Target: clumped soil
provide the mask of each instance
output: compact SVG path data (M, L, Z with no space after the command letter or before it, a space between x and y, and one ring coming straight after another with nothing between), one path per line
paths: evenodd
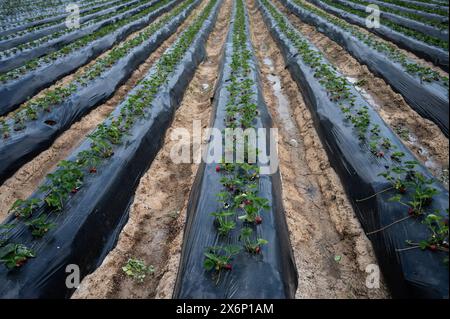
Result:
M109 115L146 74L167 48L174 43L178 36L192 20L202 5L195 9L179 27L174 34L161 44L161 46L155 51L134 71L129 79L115 91L114 95L104 103L98 106L80 120L74 124L56 139L48 149L42 152L22 167L11 177L0 186L0 221L4 220L7 215L10 208L17 199L24 199L31 195L42 182L47 174L54 170L59 162L71 154L95 128L106 119ZM56 83L55 86L69 82L75 75L69 75ZM133 38L138 33L134 33L127 38ZM96 62L93 61L83 68ZM75 73L81 72L80 70Z
M306 106L299 88L286 68L281 53L269 33L256 6L255 1L251 0L249 6L252 39L261 72L264 97L273 117L275 125L280 131L279 154L283 196L292 245L299 274L299 282L296 298L387 298L389 294L382 281L379 289L368 289L365 285L367 274L364 269L370 264L376 264L373 249L360 224L346 196L342 185L334 170L330 166L326 153L314 128L311 115Z
M449 149L449 141L436 124L429 120L423 118L410 107L401 95L396 93L384 80L371 73L366 66L361 64L355 59L342 47L317 30L314 26L304 23L277 0L273 3L285 14L293 25L310 41L323 52L325 56L337 69L340 73L358 83L358 88L367 99L375 108L386 123L392 127L402 141L429 170L448 187ZM441 70L442 74L448 75Z
M229 24L232 4L232 0L226 0L220 10L217 22L207 42L207 58L198 68L187 90L171 126L166 135L163 147L146 173L141 179L131 207L129 220L121 233L116 247L111 251L102 264L96 271L84 278L79 288L71 298L171 298L176 277L181 249L181 241L184 225L187 201L199 165L193 163L185 164L175 164L170 157L171 148L179 142L171 139L172 132L178 128L186 128L192 135L192 124L194 120L200 120L204 129L209 125L212 107L212 100L227 29ZM141 259L148 265L154 266L155 273L147 277L144 283L139 283L125 276L121 269L130 257Z

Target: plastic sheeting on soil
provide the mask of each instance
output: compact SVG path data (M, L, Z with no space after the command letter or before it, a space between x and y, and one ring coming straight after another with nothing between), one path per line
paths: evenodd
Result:
M182 253L174 294L174 298L192 299L219 298L294 298L298 279L282 202L281 183L279 171L270 175L261 175L259 186L260 191L259 196L269 199L270 209L262 213L263 223L254 230L260 238L268 239L268 244L262 247L262 254L256 256L245 252L241 252L233 258L233 270L222 274L219 282L212 278L212 273L205 270L203 266L205 247L223 244L238 244L239 231L233 230L226 240L220 237L214 224L214 218L210 214L220 209L216 194L224 190L220 181L221 175L214 170L217 163L201 163L192 189L187 210L187 219L184 233ZM230 77L233 48L232 41L233 20L227 37L224 55L214 101L214 110L212 116L212 126L220 130L224 129L225 107L230 98L226 85ZM250 78L254 81L253 90L257 95L255 102L259 111L256 121L256 128L272 128L272 120L262 96L256 61L253 56L249 62L251 69ZM247 46L252 53L251 44L248 39ZM269 137L265 142L268 149ZM237 225L243 222L236 220Z
M52 15L44 18L40 18L39 14L51 14L40 8L33 11L34 15L20 16L20 19L16 23L12 22L13 26L8 25L4 30L0 30L0 37L6 36L14 33L22 31L28 28L65 19L69 14L66 10L65 6L57 10L53 11ZM86 6L80 6L79 14L83 14L84 13L105 5L105 3L91 5L89 4ZM27 22L23 22L28 18L32 20L34 16L37 20ZM108 4L117 2L117 0L112 1L107 3Z
M0 298L56 298L69 297L74 290L67 288L65 283L67 274L65 270L67 265L74 264L80 267L81 279L97 268L108 252L114 245L120 232L128 217L128 209L141 176L150 165L162 145L166 131L173 119L175 112L198 65L205 57L205 43L216 19L221 4L220 0L215 6L181 61L157 94L152 103L152 107L147 111L143 118L137 121L121 145L115 148L114 156L98 167L97 174L85 177L83 186L76 195L67 202L63 212L51 215L52 221L58 224L39 240L33 240L27 226L18 226L10 237L11 241L17 241L32 247L37 252L37 257L29 260L22 268L9 271L4 266L0 266ZM79 152L90 147L90 141L86 140L69 158L73 160ZM113 114L117 117L127 101L125 99L116 109ZM157 70L153 68L148 72L149 77ZM42 194L36 193L32 197L42 196ZM139 84L131 94L140 88ZM37 215L44 213L41 209Z
M86 86L78 84L78 90L67 98L60 104L54 107L50 113L42 111L39 120L28 122L24 130L17 132L11 132L11 136L7 139L3 139L0 145L0 184L9 177L19 168L38 153L50 146L55 139L75 122L97 105L107 100L120 85L124 83L139 65L145 61L149 54L158 48L161 43L176 31L177 27L182 23L199 1L197 0L191 5L148 39L134 49L98 78L89 82Z
M0 95L2 98L0 101L0 115L3 115L11 111L20 104L26 101L28 97L32 96L74 70L84 65L127 37L127 36L136 31L141 29L150 23L163 13L169 10L182 0L174 0L143 17L126 25L107 35L91 42L86 46L70 54L50 63L46 63L38 68L23 75L18 79L12 80L5 83L0 86Z
M318 16L313 13L303 9L290 0L280 0L292 13L299 17L302 21L317 27L318 31L323 33L328 37L342 46L354 57L361 63L367 65L370 71L376 75L382 77L394 90L402 95L410 106L420 115L436 123L445 135L449 137L449 119L448 88L442 85L422 81L419 77L409 74L401 64L391 60L385 55L368 46L350 33Z
M438 47L429 45L423 42L398 32L382 25L378 28L367 28L366 25L365 19L337 8L331 6L318 0L306 0L318 7L343 19L351 23L367 29L368 30L398 45L398 46L411 52L422 58L432 62L446 71L449 71L449 52Z
M393 193L385 192L365 201L357 202L356 199L365 198L391 186L379 173L385 172L385 165L395 165L393 161L386 158L380 159L370 153L367 146L363 146L355 133L353 126L346 121L339 107L329 100L327 93L315 77L313 72L300 58L297 51L290 41L281 31L265 7L258 0L259 8L271 33L281 50L290 73L301 88L306 103L311 111L316 129L326 149L330 162L339 175L360 221L365 231L371 232L409 215L403 205L388 201ZM394 297L437 298L448 298L448 288L449 277L448 268L443 261L445 253L416 249L400 252L395 249L407 247L405 240L417 242L428 238L429 232L424 224L411 218L369 236L372 243L385 279ZM367 105L371 121L380 127L380 136L385 136L401 151L406 154L404 160L415 160L414 157L365 100L352 87L352 92L357 98L355 105ZM443 213L448 207L448 193L440 183L436 182L432 185L441 193L433 197L430 211L436 209ZM431 174L421 165L416 169L428 178L432 178Z
M444 22L448 22L449 21L448 17L432 13L425 12L408 8L390 3L382 1L374 0L364 0L366 1L375 4L380 5L394 9L410 13L416 14L428 19Z
M0 60L0 73L7 72L24 64L29 60L40 57L51 52L56 51L82 37L95 32L101 28L137 13L142 10L153 5L155 2L151 2L139 7L100 21L93 24L90 24L82 28L76 29L71 32L45 42L29 49L24 50L4 59ZM40 30L44 34L38 38L49 35L60 30ZM108 9L110 12L114 12L132 4L128 4ZM23 42L33 41L31 39ZM66 27L61 27L62 29Z

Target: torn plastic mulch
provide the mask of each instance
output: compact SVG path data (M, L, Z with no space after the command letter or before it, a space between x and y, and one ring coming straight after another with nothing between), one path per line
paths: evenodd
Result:
M393 30L383 25L378 28L367 28L365 19L356 15L331 6L318 0L306 0L309 2L324 10L337 16L351 23L367 29L369 31L397 44L398 46L411 52L422 58L427 60L442 68L443 70L448 71L449 69L449 52L435 46L433 46Z
M341 179L357 215L365 231L374 233L368 236L372 242L381 270L390 289L393 297L438 298L448 298L449 280L448 266L443 262L448 253L417 249L411 249L404 251L396 251L408 247L406 240L417 242L429 238L430 233L426 226L419 221L412 218L394 224L381 231L380 229L408 216L408 209L399 203L388 201L396 192L386 190L393 186L378 174L386 172L386 167L395 167L396 163L390 158L385 157L379 158L370 152L368 146L359 139L353 126L345 117L339 106L330 100L327 92L315 76L315 72L301 60L301 54L282 31L267 8L258 0L258 4L264 20L280 49L292 76L301 88L305 101L311 112L316 129L327 152L329 160ZM404 160L417 160L383 121L376 111L367 103L355 89L351 87L352 96L356 97L354 105L367 107L367 112L371 122L379 127L380 136L387 137L397 150L405 154ZM432 187L438 190L439 194L435 195L429 207L430 211L437 210L442 213L448 209L448 191L438 182L431 175L422 165L417 165L416 170L428 178L433 179ZM306 41L284 16L283 20L291 32ZM320 53L314 46L310 44L310 49Z
M41 90L49 86L61 78L87 63L126 38L130 34L141 29L150 23L162 14L168 11L182 0L175 0L151 12L147 15L122 27L117 30L91 42L86 46L70 54L50 63L46 63L36 69L26 73L19 78L2 83L0 87L0 95L2 98L0 101L0 116L5 114L15 109L16 107ZM154 0L154 5L157 5L160 0Z
M5 73L24 64L32 59L40 57L50 52L56 51L76 40L82 37L95 32L103 27L116 22L129 16L137 13L141 10L153 5L153 3L148 3L143 6L121 13L94 23L90 23L72 31L53 38L27 49L17 51L17 53L0 60L0 73ZM16 46L45 36L50 35L66 28L65 22L61 25L55 26L51 29L39 30L41 36L34 33L14 39L20 42L12 46ZM111 13L127 7L133 3L128 4L123 4L119 6L108 9L107 13ZM136 0L134 2L143 1L141 0ZM25 39L27 38L34 38L32 39Z
M70 198L65 204L63 211L49 215L50 221L57 224L42 239L34 240L28 228L23 223L19 223L8 237L8 241L25 244L36 252L36 257L28 260L26 264L17 269L9 270L2 264L0 268L0 298L58 298L69 297L75 289L66 286L66 266L75 265L79 267L81 279L99 266L106 255L113 247L121 230L128 219L128 210L140 178L150 165L162 145L166 131L170 125L185 91L198 65L206 56L205 46L207 38L216 20L222 2L220 0L212 6L211 11L188 47L181 60L158 91L151 104L151 108L145 110L143 117L135 122L121 144L115 147L114 155L98 166L96 174L85 175L83 186L76 195ZM75 160L77 153L90 148L91 140L85 140L72 154L67 160ZM115 118L120 115L121 109L128 104L125 98L112 114ZM36 191L30 198L42 198L45 194ZM41 207L33 216L39 216L45 213L45 207ZM150 77L158 71L153 66L146 78ZM133 89L130 94L143 88L141 83ZM13 221L13 217L9 217L3 224ZM170 52L172 47L165 52Z
M37 154L51 145L56 138L74 123L96 106L102 103L112 96L117 88L126 81L136 68L166 39L175 32L189 14L198 4L200 0L196 0L193 4L188 7L163 27L156 32L146 41L134 49L99 77L87 83L87 85L77 84L77 90L60 104L55 106L50 113L41 110L38 120L26 122L26 129L17 132L13 131L7 139L0 140L0 184L13 174L19 168Z
M319 16L311 12L300 7L290 0L280 0L292 13L299 17L302 21L314 26L322 33L343 47L354 57L361 63L366 65L375 75L383 78L395 91L403 96L408 104L419 114L423 117L433 121L442 131L448 138L449 134L449 120L448 87L435 82L427 82L422 80L417 76L410 74L400 63L393 61L388 57L369 46L349 32Z
M216 163L206 163L202 161L192 188L187 209L187 218L184 233L182 252L173 298L186 299L223 298L294 298L298 280L298 276L292 252L282 199L280 175L278 169L274 174L260 175L258 196L268 199L270 208L261 213L264 222L254 227L258 237L268 240L267 244L261 247L261 254L253 255L243 250L233 258L232 263L233 267L232 271L221 271L220 280L213 279L213 272L204 270L205 249L209 246L240 245L239 232L236 228L226 237L219 236L211 213L220 211L223 205L218 202L217 194L224 191L220 180L222 176L215 171ZM225 129L226 107L230 100L230 94L227 88L230 79L233 48L232 36L235 19L233 19L227 36L218 84L215 93L211 124L215 128L221 130ZM248 62L251 71L247 78L252 79L252 91L256 93L250 100L257 105L259 113L256 118L254 128L272 128L272 120L262 96L257 63L252 53ZM253 53L247 28L247 49ZM236 225L243 224L236 216ZM269 136L265 141L268 151ZM212 152L210 145L206 151ZM236 3L233 12L235 18Z
M60 23L53 25L36 30L20 35L3 40L0 41L0 51L7 50L15 47L27 42L30 42L58 31L68 28L65 20ZM128 5L132 5L134 3L126 4L122 4L118 1L110 2L111 7L105 9L85 16L80 17L79 21L80 25L87 21L97 18L109 13L112 13L125 7ZM86 34L83 29L80 28L77 30L82 32L80 33ZM0 69L0 72L4 72L4 71ZM102 5L105 6L105 4Z

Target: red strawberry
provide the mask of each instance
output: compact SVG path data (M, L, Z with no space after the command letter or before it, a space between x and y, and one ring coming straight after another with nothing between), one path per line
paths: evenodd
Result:
M215 169L217 171L215 172L220 172L221 168L220 165L217 165Z
M409 209L408 207L408 215L414 215L415 213L414 209L410 207Z
M376 156L380 158L384 157L384 152L380 151L378 152L377 152Z
M16 267L20 267L26 263L27 259L26 258L22 258L16 261Z
M247 205L251 205L252 203L252 201L247 199L245 201L244 199L244 204Z
M432 251L436 251L437 250L437 246L433 244L431 246L430 244L428 248Z
M255 223L257 224L261 224L262 222L262 217L258 216L256 216L255 219Z
M78 192L78 189L77 188L73 188L71 191L72 194L74 194Z
M406 188L403 186L399 188L398 191L402 194L406 193Z
M90 168L89 172L92 174L93 173L97 173L97 169L95 167L91 167L93 168Z
M255 253L258 254L261 252L261 249L258 245L255 249Z
M230 264L226 264L224 268L227 270L231 270L230 271L232 270L232 265Z

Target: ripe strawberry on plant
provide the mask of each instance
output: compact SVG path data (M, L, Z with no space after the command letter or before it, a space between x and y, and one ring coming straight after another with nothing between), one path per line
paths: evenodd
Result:
M7 268L11 269L20 267L25 264L28 259L35 257L35 253L31 250L25 246L21 244L15 244L12 243L0 248L0 262L4 263Z
M239 253L241 249L237 246L231 246L223 246L225 247L220 246L208 247L204 255L205 255L204 266L207 271L214 270L219 273L222 269L228 270L232 270L231 260L233 256Z
M261 246L262 246L268 243L268 241L264 239L260 238L255 239L251 239L253 231L250 227L246 227L241 230L240 240L244 242L244 246L246 250L250 253L255 254L259 254L261 251Z

